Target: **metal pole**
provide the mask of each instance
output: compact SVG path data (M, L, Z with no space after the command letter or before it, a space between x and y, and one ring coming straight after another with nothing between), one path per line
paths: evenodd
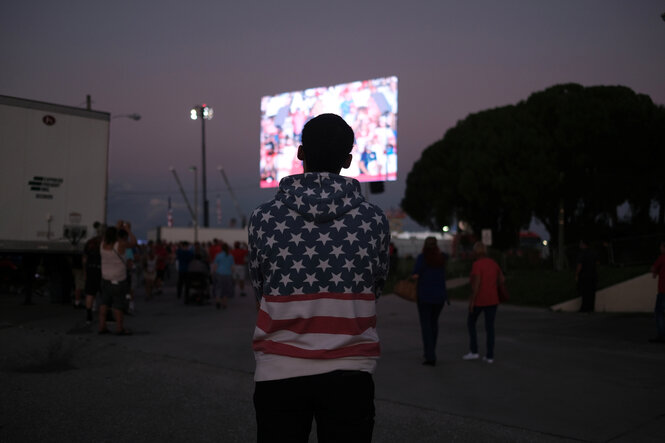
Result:
M194 182L195 188L194 192L195 194L195 209L194 230L194 242L197 243L198 241L198 180L197 169L196 167L192 167L193 170L195 175L195 184Z
M203 113L203 108L200 109L200 114L202 125L202 181L203 213L204 218L203 223L203 227L209 227L209 209L207 197L206 161L205 138L205 119Z

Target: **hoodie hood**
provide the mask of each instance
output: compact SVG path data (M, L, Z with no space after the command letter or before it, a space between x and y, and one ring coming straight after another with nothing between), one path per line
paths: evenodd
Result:
M276 200L284 203L287 207L301 215L304 219L318 223L324 223L342 217L362 204L365 200L361 193L359 182L352 178L325 172L313 172L285 177L280 182Z

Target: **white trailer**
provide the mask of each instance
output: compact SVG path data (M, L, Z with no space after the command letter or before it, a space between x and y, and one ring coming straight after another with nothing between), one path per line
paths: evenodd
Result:
M109 113L47 103L0 95L0 256L15 263L19 268L19 278L26 289L26 303L30 302L30 292L36 287L35 276L38 269L47 276L53 301L66 301L69 297L67 291L71 285L71 263L79 259L85 241L96 234L94 222L105 223L107 199L107 173L110 117Z
M110 113L102 112L5 96L0 96L0 204L0 252L12 251L17 252L33 251L68 252L79 250L81 240L94 235L93 222L105 223L106 217L107 175Z

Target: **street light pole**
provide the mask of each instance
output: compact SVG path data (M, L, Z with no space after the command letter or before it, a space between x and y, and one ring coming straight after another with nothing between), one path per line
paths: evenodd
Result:
M205 228L209 227L209 208L207 196L206 164L205 129L205 118L201 118L202 127L202 181L203 213L204 218L203 222Z
M194 242L197 243L198 241L198 224L199 226L198 219L198 177L197 170L196 166L192 166L189 170L194 172L194 195L195 193L194 200L194 215L195 213L194 222Z
M190 117L192 120L201 119L202 127L202 187L203 221L203 227L209 227L209 206L207 196L206 162L205 141L205 120L209 120L212 119L213 113L213 109L205 104L200 105L195 105L190 112Z

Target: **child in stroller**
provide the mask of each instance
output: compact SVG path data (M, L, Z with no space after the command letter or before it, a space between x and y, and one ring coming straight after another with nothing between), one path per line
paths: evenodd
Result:
M184 302L186 304L192 303L203 304L210 298L210 291L211 279L209 266L202 258L200 254L195 254L194 258L189 264L186 275Z

